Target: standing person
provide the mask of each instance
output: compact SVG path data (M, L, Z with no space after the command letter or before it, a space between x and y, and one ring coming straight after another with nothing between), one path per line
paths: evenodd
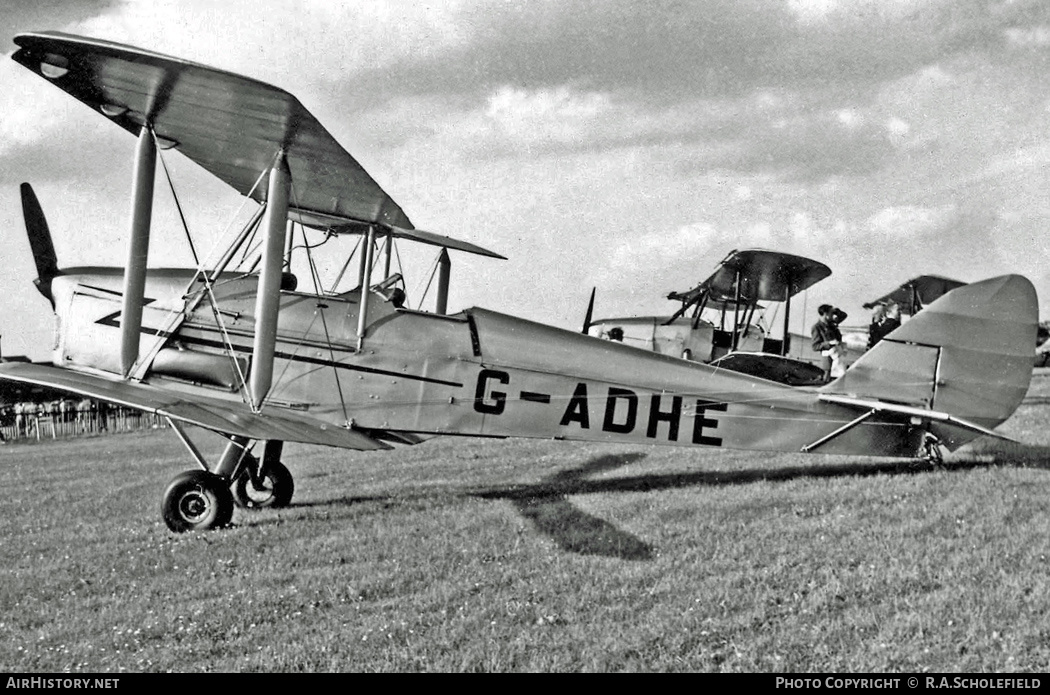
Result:
M874 307L871 324L869 326L869 332L868 349L871 349L887 335L901 325L899 318L899 310L895 304L891 305L883 305L879 304Z
M900 309L897 303L891 300L886 306L886 316L888 322L892 323L892 328L887 333L900 326L902 322L900 318Z
M825 357L825 381L841 376L845 371L845 366L843 362L844 350L842 343L842 336L838 326L847 317L846 313L828 304L824 304L818 307L819 320L813 325L811 332L813 349Z

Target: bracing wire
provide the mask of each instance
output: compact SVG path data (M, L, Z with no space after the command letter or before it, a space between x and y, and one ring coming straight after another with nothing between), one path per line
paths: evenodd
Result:
M172 178L163 154L159 158L175 204L185 235L188 244L194 261L194 265L200 267L200 261L181 205L180 198L176 192ZM150 131L156 143L156 135L151 127ZM158 153L162 152L158 146Z
M301 227L311 279L314 286L314 292L318 297L318 316L320 317L331 362L341 409L345 423L349 426L350 420L338 370L335 365L336 361L331 339L325 315L325 306L323 302L323 289L318 271L312 253L311 247L306 241L305 229ZM292 199L297 200L296 189L294 183L290 186ZM361 292L367 292L368 288L362 287Z
M164 328L157 333L158 338L144 359L139 360L136 372L151 363L153 359L167 341L175 332L178 326L189 314L201 295L192 291L199 277L204 281L204 294L208 299L214 317L224 339L224 346L232 362L242 387L246 390L246 379L239 362L234 355L233 345L221 316L208 273L204 271L203 264L198 254L181 205L181 201L166 163L162 150L157 142L156 133L151 129L151 135L157 148L163 169L179 214L185 235L195 262L196 268L193 276L183 295L187 299L196 294L198 299L194 299L180 309L172 308L164 324ZM262 178L261 174L252 189L253 193ZM224 237L232 223L232 219L222 234ZM243 209L244 202L237 212Z
M363 237L358 237L357 241L354 246L331 286L329 293L334 294L338 287L354 256L357 252L362 242Z
M425 300L431 285L437 273L438 265L440 257L440 253L434 260L429 272L429 276L427 280L426 285L421 295L417 306L421 306Z
M398 271L404 279L405 273L404 266L403 266L399 251L399 247L396 243L392 247L397 263ZM405 303L407 307L409 304L408 298L406 297ZM393 242L393 236L390 237L390 242ZM421 305L421 302L420 302L417 306Z
M217 299L214 294L213 286L206 272L204 274L205 289L214 318L223 338L224 348L230 358L237 375L240 384L238 390L243 402L251 404L248 394L247 376L241 368L240 362L235 355L232 340L221 314ZM263 169L248 195L251 195L256 190L268 170L273 168L273 163L269 169ZM279 150L274 156L272 162L276 163L280 154ZM258 226L252 232L253 237L258 230Z

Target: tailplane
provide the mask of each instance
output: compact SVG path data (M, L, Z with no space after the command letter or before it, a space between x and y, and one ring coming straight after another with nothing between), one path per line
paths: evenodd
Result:
M856 405L878 403L883 410L909 415L914 421L925 422L927 429L951 450L1002 423L1013 414L1029 388L1038 322L1038 299L1033 285L1020 275L1006 275L960 287L936 300L858 359L844 375L821 389L825 400Z

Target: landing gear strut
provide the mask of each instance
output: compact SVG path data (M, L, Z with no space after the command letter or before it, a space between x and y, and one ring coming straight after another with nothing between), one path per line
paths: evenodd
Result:
M262 461L253 457L244 465L240 474L234 480L231 490L235 504L239 507L247 509L280 508L288 506L294 493L294 481L291 473L280 460L281 441L269 441L266 446Z
M282 441L266 441L262 458L258 459L249 453L249 440L242 437L232 437L219 461L209 469L200 452L175 420L168 421L203 469L187 471L178 475L170 482L163 495L161 507L164 520L169 529L177 533L221 528L230 524L235 504L246 509L277 508L286 506L290 503L294 490L293 476L280 460L283 447Z

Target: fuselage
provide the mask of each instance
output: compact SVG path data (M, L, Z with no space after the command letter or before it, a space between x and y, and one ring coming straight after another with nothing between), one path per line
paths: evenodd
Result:
M857 417L852 409L819 401L814 393L477 308L446 316L401 309L370 291L361 350L357 336L360 289L334 296L282 290L272 386L265 408L294 408L336 425L395 432L540 438L797 451ZM245 379L250 371L257 277L227 273L214 283L215 307L188 270L149 271L137 373L142 383L239 402L246 401ZM53 362L62 367L119 377L116 349L120 339L121 268L71 268L53 280L58 328ZM821 447L823 453L862 453L879 456L914 456L922 433L904 422L873 418Z
M783 337L773 337L758 323L749 324L741 330L734 350L732 331L713 321L705 319L696 320L686 317L652 316L629 317L601 319L590 323L588 335L609 339L612 331L620 329L623 343L663 354L706 363L719 359L733 351L759 353L782 354ZM787 356L811 364L824 365L825 357L812 347L812 337L792 332L788 339ZM846 349L844 364L853 364L866 349L867 331L854 328L843 330Z

